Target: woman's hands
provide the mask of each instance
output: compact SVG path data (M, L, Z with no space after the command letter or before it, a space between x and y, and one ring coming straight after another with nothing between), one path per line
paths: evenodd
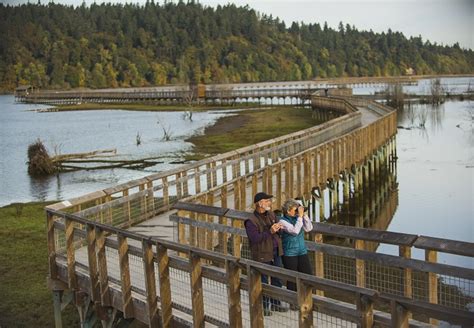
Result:
M297 210L298 212L298 216L299 218L303 218L304 214L304 208L303 206L299 206Z

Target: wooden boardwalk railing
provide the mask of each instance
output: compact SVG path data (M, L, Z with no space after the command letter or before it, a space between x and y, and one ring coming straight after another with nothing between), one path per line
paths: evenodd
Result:
M256 262L146 236L94 222L89 221L75 215L48 210L48 233L52 236L62 230L68 239L66 253L62 254L56 251L53 241L49 239L50 279L64 281L69 289L88 293L93 306L106 314L105 308L112 307L120 310L125 318L135 318L153 327L162 326L191 325L185 321L190 315L193 327L201 327L207 322L221 326L238 327L242 326L263 327L262 296L266 294L299 306L299 325L304 328L313 324L313 311L340 318L365 327L371 326L373 319L372 303L377 295L375 291L329 280L276 268ZM226 286L228 298L222 309L226 318L219 319L206 314L204 310L207 306L204 301L207 292L213 292L203 287L203 279L218 282L222 287ZM262 286L260 274L266 274L283 279L297 282L300 287L297 293L269 286ZM313 296L311 292L313 288L328 291L334 291L359 300L356 307L329 299ZM113 251L118 252L120 280L111 278L111 269L105 255ZM189 277L190 287L172 285L171 268L181 271ZM174 293L179 294L183 288L190 291L191 307L187 307L175 300ZM80 263L76 258L78 241L87 245L87 262ZM241 302L241 295L244 291L249 296L245 307ZM131 267L131 257L142 266L142 270ZM144 282L144 289L131 284L140 279ZM285 318L289 326L294 326L290 318ZM185 255L185 257L174 256L175 251ZM142 276L137 276L138 270Z
M379 291L382 299L398 302L404 300L405 311L413 312L414 315L433 315L432 324L438 319L454 324L469 325L474 324L474 314L465 307L474 301L472 293L474 286L474 269L438 263L436 259L439 252L465 256L467 264L474 256L474 244L472 243L386 231L382 231L320 223L313 223L313 231L308 234L307 247L310 252L317 277L329 279ZM191 235L195 229L206 242L200 243L195 239L180 235L180 244L209 249L243 258L249 258L248 244L245 231L240 223L249 218L253 214L225 208L179 202L174 207L179 213L170 215L170 220L182 226L181 231ZM363 245L368 242L374 242L397 246L399 250L399 256L378 253L366 250ZM351 240L352 248L324 243L325 238L330 236ZM425 260L411 258L412 248L424 250L426 256ZM206 221L198 220L205 215Z
M154 326L157 319L177 325L192 322L200 324L204 321L219 326L233 326L235 315L221 316L239 308L234 299L224 302L219 297L227 292L237 296L237 287L225 287L229 279L242 272L240 296L251 291L245 304L260 302L261 291L296 305L296 296L288 291L269 286L259 287L257 278L268 269L246 260L246 238L243 233L242 222L252 204L252 195L261 189L275 195L277 208L285 198L302 196L316 200L324 216L324 189L329 189L330 203L337 205L337 189L329 186L342 177L349 177L344 183L345 194L353 184L355 196L362 201L367 191L390 170L394 170L396 122L396 113L382 106L366 100L313 97L314 105L342 113L341 117L316 127L254 145L141 179L52 205L47 207L49 260L52 290L78 290L89 297L98 313L109 323L112 309L118 309L125 318L134 318ZM436 263L436 254L443 246L432 239L425 243L404 237L395 242L391 233L366 236L359 230L325 231L321 228L309 236L308 244L316 270L316 279L330 279L331 288L320 281L298 276L302 287L301 304L306 304L300 314L301 326L307 326L310 320L310 290L318 291L312 298L314 309L328 317L313 318L315 323L334 326L333 317L344 318L344 325L368 325L374 321L386 326L398 321L402 327L407 322L408 312L420 313L422 308L434 320L453 320L463 325L472 322L463 307L470 300L451 286L463 284L472 292L472 271ZM122 230L167 212L174 206L180 207L180 212L170 218L177 222L177 244L150 235L154 229L144 233ZM364 245L369 242L392 243L398 246L400 256L377 255ZM334 289L342 294L361 293L367 296L359 299L358 306L336 301L323 296L326 290L332 298ZM261 323L258 305L242 313L243 326ZM428 247L425 261L411 259L411 247ZM349 241L356 249L320 243L329 237ZM371 311L374 302L393 305L392 315ZM268 321L281 319L285 324L292 321L292 315L279 314ZM271 273L286 279L294 279L294 272ZM448 248L455 252L473 245L463 244L457 248L452 245ZM181 289L189 285L189 296ZM374 289L354 291L353 287ZM454 319L445 312L454 311ZM203 304L201 288L205 288ZM176 257L165 249L181 255ZM92 308L81 306L83 312ZM181 200L189 203L176 205ZM364 116L368 111L370 119Z

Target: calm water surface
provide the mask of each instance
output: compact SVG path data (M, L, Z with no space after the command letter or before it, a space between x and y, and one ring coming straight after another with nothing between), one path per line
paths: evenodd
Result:
M418 105L398 113L399 126L410 127L418 125L421 121L420 117L426 116L425 128L398 129L397 142L398 162L397 179L399 183L399 205L388 230L436 237L474 242L474 106L473 102L449 101L437 108L430 105ZM465 264L466 258L441 254L439 262ZM424 258L424 253L414 251L414 257ZM467 265L474 269L474 260L470 259Z
M156 172L172 168L177 165L168 163L181 159L192 148L192 144L184 141L188 137L197 133L203 133L205 127L214 123L219 117L231 114L224 112L195 112L192 117L192 121L185 119L182 112L149 112L114 110L60 112L39 113L31 110L46 107L38 105L15 104L13 96L0 96L0 183L0 206L15 202L58 200L66 199L102 189ZM117 149L118 158L139 158L159 156L164 163L140 171L127 169L98 170L63 173L44 179L33 179L27 175L27 146L39 138L44 142L51 155L56 151L65 153L88 152L101 149ZM164 129L169 130L172 136L171 141L163 141ZM136 145L137 132L142 137L140 146Z

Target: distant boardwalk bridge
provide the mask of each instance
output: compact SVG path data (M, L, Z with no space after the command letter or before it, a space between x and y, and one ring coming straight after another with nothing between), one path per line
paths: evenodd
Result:
M282 99L284 103L287 98L300 104L310 103L311 95L317 92L333 92L337 89L339 95L344 92L342 87L349 88L356 86L375 85L386 85L392 82L392 78L371 80L359 79L316 81L298 81L250 83L194 85L181 85L157 87L104 89L90 90L51 91L27 90L23 87L18 88L14 98L19 102L58 105L89 103L138 103L179 104L195 102L202 103L225 104L238 102L268 100L272 101ZM403 79L399 78L395 81L406 83L413 83L416 81L409 78Z
M151 327L264 327L338 327L342 326L359 327L424 327L444 322L465 327L474 326L474 314L468 310L474 301L474 272L472 268L444 264L437 261L438 253L455 254L472 262L474 245L470 243L388 231L384 231L397 206L396 157L395 139L397 128L396 112L377 103L352 97L329 97L313 95L311 100L314 111L337 111L339 116L321 125L199 161L110 188L51 205L46 208L49 270L48 282L53 294L56 327L62 327L61 311L69 302L77 306L83 327L89 327L100 321L104 327L125 326L135 319ZM275 209L287 198L301 196L308 200L314 229L305 237L315 275L307 275L250 261L248 243L243 225L251 210L253 195L262 190L275 195ZM292 307L288 312L275 311L272 316L263 316L262 295L278 298ZM261 283L261 274L296 282L297 292ZM397 255L377 253L379 243L389 245L396 250ZM329 217L339 221L346 216L353 226L330 224ZM422 259L412 258L412 250L425 253Z

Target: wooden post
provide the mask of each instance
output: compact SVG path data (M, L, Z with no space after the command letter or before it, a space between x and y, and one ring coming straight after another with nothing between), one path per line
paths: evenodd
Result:
M412 298L413 294L412 289L412 269L408 268L404 268L403 280L404 297ZM408 259L412 258L411 257L411 247L407 246L399 246L399 256Z
M365 268L365 262L364 260L356 259L356 283L358 287L365 287L366 283ZM356 240L355 243L355 249L360 250L364 250L364 246L365 244L364 240Z
M320 191L319 205L320 213L320 222L322 222L325 218L325 205L324 188L321 186L319 187Z
M242 327L242 310L241 305L240 282L240 269L236 263L227 259L226 264L227 284L228 299L229 313L229 327Z
M123 206L124 216L127 220L128 222L128 226L131 226L131 211L130 202L128 199L124 204ZM122 197L124 197L124 198L129 196L129 191L128 189L124 189L122 193Z
M281 163L279 162L276 167L277 172L275 173L277 174L276 179L276 206L277 208L281 208L282 204L282 171L283 167Z
M75 258L74 235L74 226L72 220L66 218L65 223L66 246L67 256L67 262L68 282L68 286L70 289L77 290L77 283L75 271Z
M238 210L241 208L241 200L240 195L241 197L240 190L240 179L238 179L234 181L233 185L234 191L233 189L234 204L234 208Z
M188 244L195 247L198 246L197 243L197 238L198 240L197 233L197 227L189 225L188 230L189 228L189 242ZM197 213L195 212L191 212L189 215L190 218L194 220L197 220ZM186 241L180 242L181 244L186 243Z
M200 193L201 192L201 188L200 173L199 167L196 167L194 170L195 178L194 176L195 184L195 193L196 195Z
M296 190L296 196L298 197L302 196L302 186L303 188L301 173L301 165L302 163L301 156L297 156L295 165L296 167L296 186L294 186L293 190Z
M313 327L313 306L312 291L312 287L305 284L301 279L297 278L296 282L297 288L297 293L299 309L299 327Z
M106 212L106 221L110 224L112 225L113 219L113 212L112 208L109 208ZM105 201L106 203L112 201L112 197L109 195L108 194L105 198Z
M197 238L198 248L204 249L206 244L206 229L202 227L197 227L197 231L196 236ZM207 215L203 213L198 213L197 216L197 221L203 222L207 221ZM204 194L199 197L199 203L202 204L206 204L206 195Z
M311 183L312 178L311 173L311 159L310 161L311 153L306 152L304 156L304 168L303 187L303 191L302 195L306 198L304 199L309 199L310 197Z
M147 312L147 316L149 327L157 327L159 324L158 310L155 277L154 256L152 248L153 244L147 240L143 240L142 243L143 265L144 271L146 298L147 302L146 304Z
M100 301L102 306L107 306L111 305L110 294L109 296L108 275L107 262L106 255L105 242L106 238L105 237L105 233L99 228L95 228L96 239L96 243L98 266L99 281L100 291Z
M55 239L54 226L54 215L49 212L47 212L47 239L48 251L49 271L49 275L51 279L57 279L58 273L57 274L56 257Z
M221 247L222 251L223 254L227 254L227 246L228 234L225 232L219 232L219 246ZM227 187L228 186L224 185L221 188L221 207L223 208L227 208ZM227 218L220 215L219 220L219 224L226 226L227 226Z
M434 304L438 304L438 281L436 273L429 272L428 275L428 284L429 292L428 299L429 297L429 302ZM437 261L437 251L433 250L427 250L429 249L425 250L425 260L428 262L436 263ZM436 319L430 318L430 323L433 325L438 325L438 320Z
M258 185L258 177L257 173L253 173L252 176L252 196L253 196L257 193Z
M157 242L157 257L159 276L160 300L161 307L162 327L172 327L172 312L171 289L170 285L169 264L169 258L167 252L167 248L161 244Z
M391 300L391 311L392 327L397 328L408 328L409 326L409 311L404 307L400 304L395 301Z
M188 186L189 180L187 177L187 171L182 171L181 173L181 177L183 180L182 184L183 190L183 197L187 197L189 194L189 190Z
M367 296L363 295L358 295L357 299L356 300L356 305L357 309L360 313L361 322L360 323L360 327L363 328L370 328L372 327L374 322L373 313L373 303Z
M89 270L89 274L91 289L91 300L95 302L100 302L100 288L98 282L97 258L96 255L96 242L95 227L91 224L87 224L86 226L88 258Z
M214 160L211 164L211 168L212 182L211 184L212 188L216 187L217 185L217 174L216 163Z
M147 209L146 200L146 195L144 192L143 194L140 198L140 217L143 219L146 213L146 207ZM145 184L140 184L139 187L139 191L142 192L145 190Z
M266 192L270 194L273 194L273 167L271 166L269 166L266 168L267 172L267 185ZM253 193L252 197L254 195Z
M247 265L248 283L249 306L250 314L250 323L252 328L264 328L263 313L263 305L262 303L263 299L263 295L261 277L261 273L249 265Z
M241 236L236 234L234 234L233 237L233 256L240 258L241 256ZM233 219L232 222L232 227L237 228L241 228L241 223L239 220L235 219Z
M324 253L319 251L315 251L314 254L315 272L315 276L319 278L324 278ZM319 233L315 233L317 234L314 234L314 242L319 243L323 243L323 235ZM324 291L320 290L316 290L316 294L320 296L324 296Z
M223 183L227 182L227 167L226 160L223 160L222 165L222 169Z
M190 268L191 272L190 271L191 294L192 307L193 327L204 327L204 306L203 299L202 276L202 270L200 258L196 253L190 252L189 257Z
M240 207L239 209L243 211L245 211L247 206L246 201L246 189L247 184L246 177L244 176L242 176L240 180Z
M130 268L129 265L129 256L128 252L129 250L128 245L127 238L120 234L117 235L118 245L119 262L121 282L122 302L123 306L122 311L124 315L124 318L129 318L133 317L133 304L131 292Z
M292 160L290 159L285 162L285 198L287 198L287 199L292 197L292 174L293 176L292 167Z
M182 188L183 184L181 180L181 173L179 172L175 174L175 178L176 194L178 200L180 200L183 196L183 192Z
M213 243L214 231L211 229L205 229L206 240L206 244L205 248L208 250L213 250ZM206 195L206 204L210 206L214 206L214 196L212 192L208 192ZM208 222L213 223L213 219L212 215L206 214L205 216L206 222Z
M168 211L170 207L169 192L168 177L166 176L162 178L163 190L163 204L166 211Z
M212 169L212 165L211 163L207 163L206 166L206 190L208 190L212 188L212 172L211 167Z

